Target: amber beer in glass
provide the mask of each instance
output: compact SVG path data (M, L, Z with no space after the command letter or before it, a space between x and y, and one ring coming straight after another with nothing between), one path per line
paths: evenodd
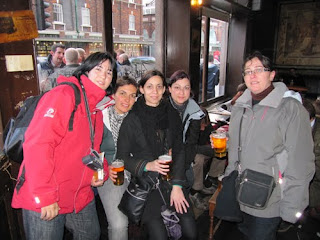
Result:
M170 170L172 162L172 156L168 155L162 155L157 158L160 160L162 160L167 161L163 164L169 165L169 172L167 172L167 175L162 175L162 179L165 181L169 181L171 178Z
M112 163L112 168L113 166L112 170L116 172L117 172L117 177L115 182L114 180L114 185L119 186L123 184L124 182L124 161L122 160L118 160L118 159L113 162Z
M215 157L220 158L224 158L226 155L227 140L226 133L225 131L216 131L211 133L211 139L213 143L215 152Z

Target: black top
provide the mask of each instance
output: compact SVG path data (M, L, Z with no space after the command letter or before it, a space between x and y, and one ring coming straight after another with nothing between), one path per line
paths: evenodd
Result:
M128 115L124 120L121 126L117 146L117 158L125 160L125 168L135 176L142 176L146 164L156 159L161 155L167 153L169 149L172 149L172 154L173 162L171 171L172 173L172 178L171 183L185 186L184 151L182 139L182 126L181 121L177 112L168 101L162 100L160 104L156 107L146 106L144 97L142 95L137 101Z

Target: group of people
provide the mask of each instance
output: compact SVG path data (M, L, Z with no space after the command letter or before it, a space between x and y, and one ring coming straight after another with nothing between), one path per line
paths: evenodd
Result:
M37 68L38 68L40 92L45 92L50 90L57 85L57 78L61 75L65 76L70 77L79 65L84 61L86 57L86 53L84 49L80 48L66 48L64 44L52 44L50 53L45 61L38 63Z
M149 178L160 181L160 185L166 204L178 213L183 239L197 239L197 230L189 195L199 182L199 176L193 173L196 155L201 153L199 146L199 137L209 123L204 121L206 113L192 98L190 77L185 71L179 70L172 74L168 82L163 74L157 70L152 70L146 73L137 84L136 80L128 76L118 77L111 95L106 92L114 77L116 62L112 55L108 53L97 52L90 55L82 64L78 66L70 77L59 76L56 83L71 82L79 88L81 93L81 101L74 115L74 126L72 131L68 130L69 116L74 109L75 101L73 88L66 85L58 85L44 95L40 101L25 136L24 155L13 197L12 208L22 208L24 226L27 239L62 239L65 226L73 235L74 239L99 239L100 229L95 204L93 187L97 189L107 217L109 239L128 239L128 217L117 208L131 178ZM269 59L259 53L255 53L245 60L243 67L243 75L247 89L233 104L229 134L229 162L225 175L231 172L237 159L237 152L241 144L241 163L243 169L248 168L267 173L279 180L280 172L285 184L277 185L265 210L255 210L241 205L244 220L239 227L248 239L274 239L276 229L282 219L289 222L297 222L297 213L303 211L308 204L308 187L314 172L314 162L313 145L309 117L303 106L287 88L283 83L272 83L275 75ZM148 239L168 239L168 234L161 215L162 197L157 189L152 189L147 198L141 220ZM94 170L85 165L82 159L96 151L105 153L104 168L104 181L94 178ZM123 159L125 167L125 180L122 186L113 185L117 174L110 165L116 159ZM167 165L158 157L164 154L172 155L172 166ZM170 169L171 181L160 180L159 176L167 174ZM237 142L241 127L241 143ZM238 125L242 117L242 126ZM207 140L203 145L209 146Z

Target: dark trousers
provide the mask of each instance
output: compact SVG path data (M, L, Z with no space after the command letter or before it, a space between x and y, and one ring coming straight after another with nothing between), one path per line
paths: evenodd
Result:
M281 220L281 218L280 217L270 218L266 218L256 217L245 213L241 213L243 214L243 222L239 223L238 226L239 230L244 234L246 238L244 239L249 240L276 240L276 234L278 226Z
M142 222L146 228L148 235L148 239L157 240L164 240L168 239L168 237L166 229L161 216L161 207L163 204L161 197L157 189L155 189L149 194L147 202L143 213ZM182 239L197 239L197 232L196 225L193 213L191 208L191 204L189 203L190 206L187 213L182 214L178 214L180 221L179 223L181 227L182 231ZM168 200L170 191L163 190L166 200ZM186 199L190 202L186 193L185 194Z

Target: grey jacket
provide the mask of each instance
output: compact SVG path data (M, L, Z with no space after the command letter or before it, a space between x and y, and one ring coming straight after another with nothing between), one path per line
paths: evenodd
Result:
M254 216L267 218L280 217L284 220L293 223L297 221L296 213L300 212L301 214L308 204L308 188L315 171L312 134L308 113L300 102L294 98L294 92L288 90L286 86L282 83L273 83L274 88L268 96L252 107L252 97L248 88L236 102L232 109L229 131L229 163L224 176L229 175L235 168L235 163L238 158L239 126L242 115L243 117L241 131L241 147L240 158L242 171L248 168L274 176L274 178L277 183L266 208L262 210L258 210L241 205L241 210L246 213ZM280 172L282 176L282 183L279 183Z

